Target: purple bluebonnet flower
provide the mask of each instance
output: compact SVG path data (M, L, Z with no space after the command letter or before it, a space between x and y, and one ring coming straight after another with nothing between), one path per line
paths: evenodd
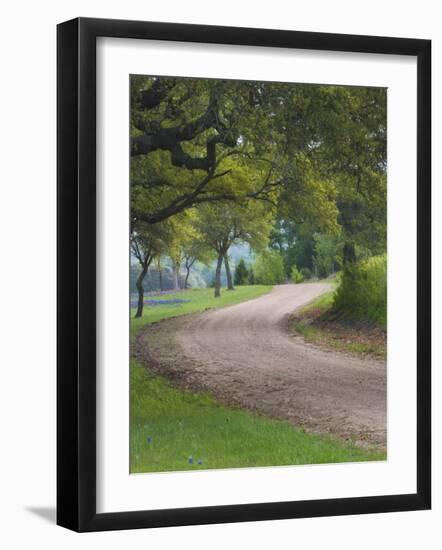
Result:
M152 291L144 293L149 296L171 295L175 295L176 294L184 291L184 289L169 289L171 290L156 291Z
M144 305L152 306L165 305L172 305L190 302L190 300L176 299L169 299L167 300L144 300ZM132 301L131 303L131 307L135 307L137 306L137 302Z
M198 465L202 465L203 461L202 463L202 459L199 459L198 461Z
M152 442L152 438L153 437L149 436L147 438L147 443L151 443Z
M189 464L193 464L194 462L194 461L192 456L189 456L188 461Z

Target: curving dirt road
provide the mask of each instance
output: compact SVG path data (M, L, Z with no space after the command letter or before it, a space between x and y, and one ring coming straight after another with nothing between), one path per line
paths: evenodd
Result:
M149 362L150 367L174 380L184 387L196 390L206 390L225 402L253 410L269 416L286 419L295 425L301 425L312 431L333 433L346 438L351 438L360 444L386 446L386 364L372 359L362 359L340 353L323 350L304 343L302 338L290 335L287 330L288 315L329 289L326 283L305 284L277 286L268 294L253 300L225 308L163 321L150 326L139 334L135 347L135 353L138 358Z

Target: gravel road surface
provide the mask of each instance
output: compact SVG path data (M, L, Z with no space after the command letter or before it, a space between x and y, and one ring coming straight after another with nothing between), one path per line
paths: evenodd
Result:
M302 338L289 333L287 329L288 316L330 288L327 283L293 284L277 286L268 294L250 301L217 310L166 320L146 327L138 334L134 354L157 372L170 378L181 386L190 389L208 391L223 402L243 407L268 416L285 419L294 424L315 432L330 433L354 440L358 444L386 446L386 363L378 360L355 357L341 353L319 349L305 343Z

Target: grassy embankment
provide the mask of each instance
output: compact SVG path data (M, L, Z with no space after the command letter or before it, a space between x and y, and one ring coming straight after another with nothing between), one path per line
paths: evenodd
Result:
M359 355L369 355L381 358L386 358L386 324L387 318L386 295L386 256L377 256L357 264L337 279L335 290L320 296L295 314L290 321L291 329L302 335L307 342Z
M350 443L334 440L328 437L305 433L303 429L296 429L286 422L267 418L238 409L228 408L217 403L210 395L185 391L176 388L164 378L154 375L132 358L131 363L131 472L146 472L281 465L312 464L385 459L385 453L358 448ZM143 326L162 319L228 305L248 300L268 292L272 287L258 286L239 287L233 292L224 292L219 300L213 299L213 289L185 291L175 295L161 296L161 300L178 298L191 301L175 305L146 306L142 319L132 319L132 338Z

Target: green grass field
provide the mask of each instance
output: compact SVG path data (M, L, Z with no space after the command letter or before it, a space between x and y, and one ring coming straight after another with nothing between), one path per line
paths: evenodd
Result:
M221 296L215 300L214 295L214 291L212 288L188 290L165 295L148 297L154 300L168 300L177 298L190 301L185 303L166 305L145 306L142 317L138 319L131 318L131 330L133 334L142 326L164 319L181 315L200 312L210 309L231 305L255 298L264 294L270 291L272 287L263 285L255 285L253 286L239 286L233 291L222 290ZM132 318L137 309L133 307L132 312Z
M377 450L365 450L348 443L321 436L306 433L301 429L296 429L286 422L267 418L241 410L228 408L217 403L210 395L177 389L164 378L154 375L132 358L131 363L131 473L203 469L284 465L330 463L354 461L385 460L385 453ZM158 297L162 299L181 298L191 302L176 305L146 306L142 319L132 319L132 337L145 325L165 318L192 313L215 307L220 307L248 300L268 292L271 286L242 286L231 292L223 291L220 299L213 299L213 289L191 290L172 295Z

